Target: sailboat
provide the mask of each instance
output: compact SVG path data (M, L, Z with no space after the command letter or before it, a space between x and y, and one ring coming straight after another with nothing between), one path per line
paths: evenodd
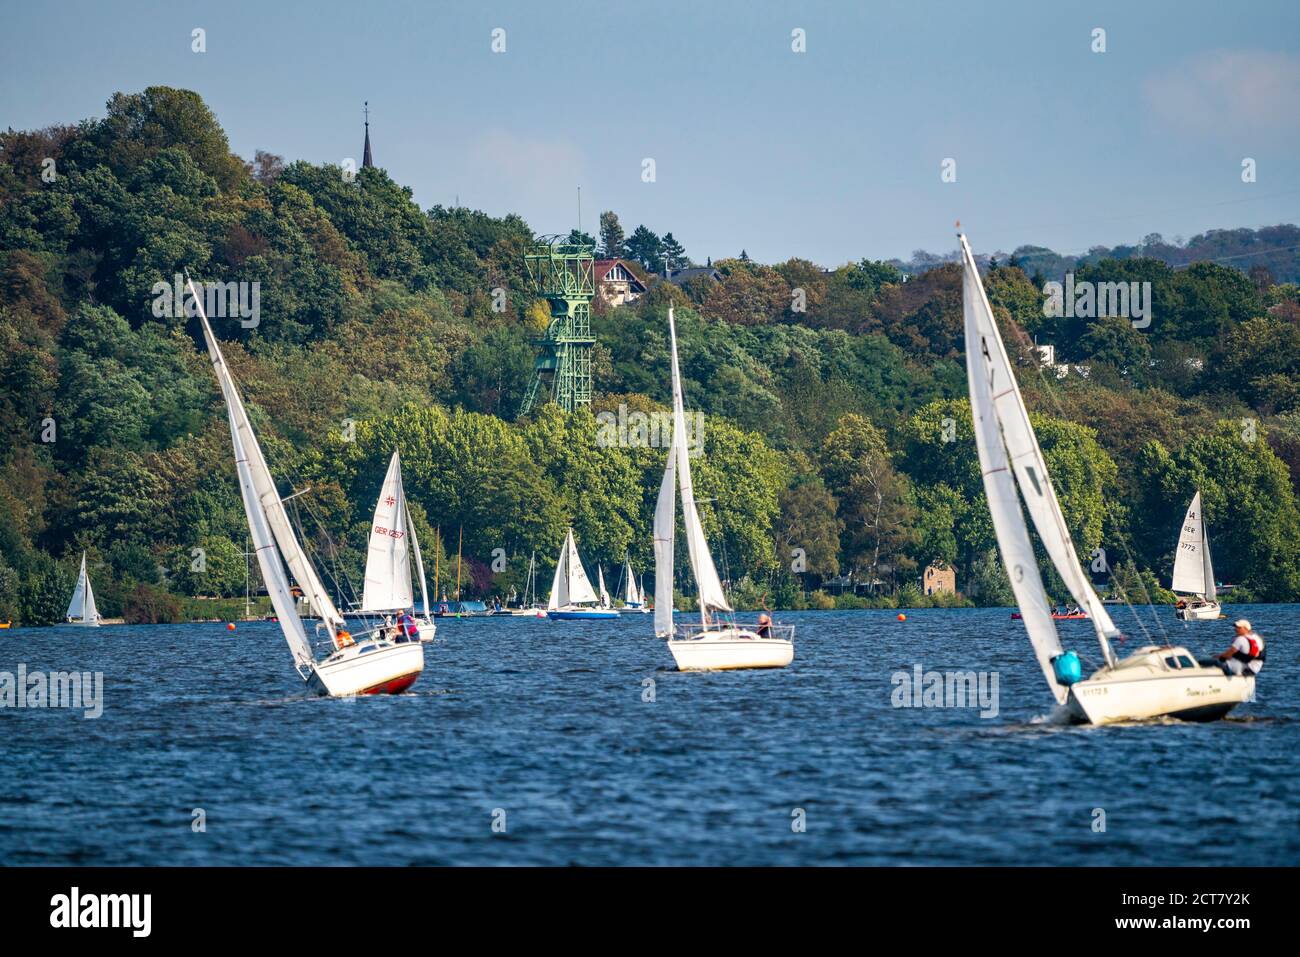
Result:
M764 634L719 616L732 613L710 553L695 501L686 436L684 406L678 361L673 307L669 308L668 320L670 336L673 407L673 436L657 501L653 532L656 563L655 636L665 638L679 670L739 669L784 667L793 660L793 626L778 626L765 622L758 626ZM701 620L700 627L675 629L673 621L673 572L676 505L676 490L680 487L683 517L690 561L696 583Z
M1051 691L1070 721L1097 724L1167 716L1189 720L1215 720L1254 695L1254 676L1229 676L1218 665L1202 664L1182 646L1145 646L1118 660L1111 641L1122 637L1080 564L966 237L959 234L963 260L963 306L968 383L978 454L990 513L1002 556L1033 649ZM1062 649L1021 506L1022 498L1048 556L1080 609L1085 611L1096 636L1104 663L1085 680L1079 654Z
M67 624L90 627L100 627L100 621L91 584L87 572L86 552L83 551L78 579L64 619Z
M630 565L630 558L626 558L624 572L625 586L624 606L622 612L631 612L648 613L649 609L645 608L644 596L638 585L637 580Z
M540 604L537 597L536 582L536 568L535 551L530 556L530 561L525 590L520 607L511 609L510 615L520 617L536 617L545 618L548 614L546 608Z
M401 472L399 453L394 450L377 502L371 527L360 614L390 616L414 609L410 560L413 553L422 599L421 611L412 615L421 642L433 642L437 627L430 617L427 586L418 539L405 496Z
M1181 529L1173 568L1172 591L1193 596L1190 600L1180 598L1175 616L1182 621L1215 620L1223 616L1217 596L1208 538L1208 528L1203 518L1201 508L1201 495L1198 489L1188 508Z
M612 602L610 596L606 588L603 573L603 566L598 566L598 591L600 607L604 609L612 609Z
M187 285L202 323L203 335L227 409L240 488L251 537L280 628L290 648L296 670L314 693L333 696L402 692L416 681L424 666L424 653L420 642L389 640L378 629L356 640L344 629L344 620L295 535L233 379L203 309L203 303L187 274ZM318 660L309 641L291 590L290 575L320 619L314 628L318 639L324 631L325 658Z
M560 553L547 608L547 616L552 619L565 620L617 619L618 613L612 609L600 606L600 598L594 590L586 574L576 547L572 529L570 527Z

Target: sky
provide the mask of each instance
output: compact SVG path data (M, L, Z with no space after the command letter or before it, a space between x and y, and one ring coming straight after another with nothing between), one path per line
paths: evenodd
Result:
M363 101L369 101L374 159L424 207L459 203L496 215L519 213L537 233L565 232L579 223L594 235L600 210L614 209L628 234L638 224L675 235L695 261L747 253L765 263L799 256L829 267L864 258L909 258L913 250L951 251L958 219L980 252L1042 244L1063 253L1138 241L1150 232L1186 239L1205 229L1300 222L1300 2L1293 0L1094 2L730 2L469 2L154 2L65 0L53 5L0 0L0 127L32 129L101 115L110 95L163 84L196 90L216 113L235 152L249 159L257 149L320 163L361 160ZM206 52L192 51L194 29L205 30ZM1254 159L1255 182L1242 182L1245 159ZM955 182L943 182L944 160L955 160ZM1104 30L1105 52L1094 52L1096 29Z

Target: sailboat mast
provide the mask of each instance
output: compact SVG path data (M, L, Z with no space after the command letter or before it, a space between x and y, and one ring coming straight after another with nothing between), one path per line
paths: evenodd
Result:
M435 597L441 600L440 575L439 566L441 547L440 527L435 530Z
M461 597L461 558L463 542L463 524L459 530L457 564L456 593L456 600L459 604Z

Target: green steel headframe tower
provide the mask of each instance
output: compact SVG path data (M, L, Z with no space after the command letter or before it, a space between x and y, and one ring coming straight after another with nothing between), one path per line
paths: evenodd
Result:
M544 337L533 341L541 350L535 361L535 370L521 409L521 415L526 415L547 399L542 390L549 392L549 397L567 411L590 405L592 398L592 347L595 341L590 326L590 305L595 293L594 276L594 245L567 242L567 236L540 236L524 260L536 293L550 301L551 318Z

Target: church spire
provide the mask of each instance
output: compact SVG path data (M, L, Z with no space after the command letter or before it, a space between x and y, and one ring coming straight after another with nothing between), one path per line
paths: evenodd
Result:
M365 101L364 111L365 117L365 135L362 168L373 168L374 165L372 157L369 135L368 108L368 101Z

